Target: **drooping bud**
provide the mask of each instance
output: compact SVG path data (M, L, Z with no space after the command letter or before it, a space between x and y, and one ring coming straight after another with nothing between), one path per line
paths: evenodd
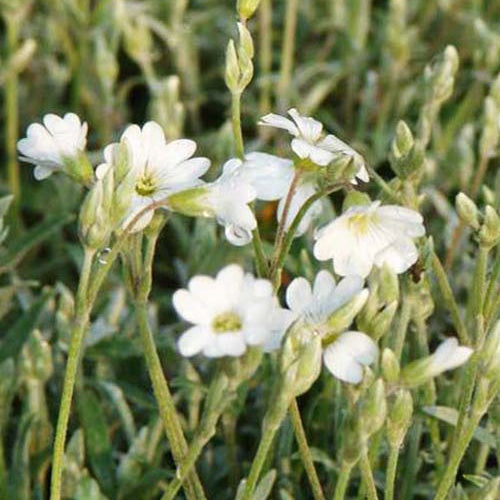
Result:
M478 210L476 205L473 200L463 193L461 192L456 196L455 203L456 209L459 217L465 224L469 226L475 230L479 230L479 225Z

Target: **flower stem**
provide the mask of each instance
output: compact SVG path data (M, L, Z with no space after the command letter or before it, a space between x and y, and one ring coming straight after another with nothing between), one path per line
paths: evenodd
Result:
M183 461L188 451L188 447L169 387L164 375L162 367L156 348L148 317L147 304L152 282L152 266L159 230L155 235L147 237L142 277L135 291L134 303L136 318L144 352L147 367L167 437L169 441L175 462L179 464ZM186 484L186 495L188 499L205 498L202 486L197 474L193 472L188 476Z
M369 458L368 453L366 449L364 449L361 454L360 461L360 465L361 473L364 485L365 485L367 498L370 500L378 500L378 497L374 480L373 475L372 469Z
M289 408L289 412L299 449L300 456L304 465L315 500L324 500L324 496L318 476L315 468L314 463L308 444L296 398L295 400L294 398Z
M262 470L264 466L266 459L274 438L279 426L264 426L263 433L257 452L252 463L250 472L245 486L245 490L243 495L242 500L251 500L252 494L255 489Z
M334 500L344 500L345 496L349 482L351 472L354 464L346 462L342 464L342 465L335 489Z
M468 311L468 324L475 319L479 315L483 315L483 311L486 291L486 280L489 248L483 246L479 246L479 251L477 256L476 263L471 290L469 298Z
M445 271L437 255L432 250L431 261L432 267L436 276L441 293L446 306L449 311L459 339L462 344L469 345L471 341L466 327L461 315Z
M244 157L244 148L242 132L241 127L241 93L232 93L231 105L232 123L233 134L235 143L235 153L238 158L243 159Z
M402 354L404 343L406 336L411 317L412 309L412 301L407 292L406 296L402 302L401 307L400 315L399 315L397 328L395 332L393 349L395 354L398 359L400 359Z
M394 498L395 483L396 479L397 466L399 455L399 448L391 445L389 452L386 474L386 480L384 500L393 500Z
M61 488L64 450L73 393L77 375L83 341L87 326L92 303L88 299L87 294L95 249L84 248L84 257L76 300L75 319L68 354L57 424L52 459L52 471L50 496L51 500L59 500L61 496Z
M262 0L259 9L259 37L260 41L259 48L259 58L260 74L262 79L260 83L260 87L259 110L261 115L269 113L271 106L271 85L270 76L272 65L272 4L271 0ZM264 131L266 127L260 127L259 131Z

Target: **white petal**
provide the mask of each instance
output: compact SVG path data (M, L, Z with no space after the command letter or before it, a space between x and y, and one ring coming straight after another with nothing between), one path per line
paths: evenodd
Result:
M370 365L378 358L379 350L377 344L367 335L361 332L355 331L349 331L340 335L334 344L339 344L345 352L346 352L358 362L364 365Z
M245 228L240 227L230 223L226 223L225 226L225 236L228 242L236 246L244 246L252 241L252 232Z
M302 277L298 277L291 282L286 291L286 301L289 308L295 313L300 314L312 303L313 297L311 287L308 281Z
M47 178L53 173L55 169L53 168L48 167L40 165L37 165L34 170L34 176L36 180L43 180Z
M334 277L330 272L325 270L321 270L317 275L314 282L313 290L314 300L317 301L322 301L336 290L336 282Z
M396 241L375 255L374 263L379 267L381 267L385 264L397 274L403 273L413 265L418 260L418 252L416 247L412 240L408 238L401 238Z
M227 266L218 272L216 279L219 287L224 290L226 297L228 297L231 303L235 303L240 297L241 290L243 283L244 272L240 265L233 264Z
M215 334L215 345L216 343L215 351L218 355L214 357L228 356L237 357L243 355L246 350L246 345L242 336L241 333L226 333L222 334ZM210 354L205 354L208 356Z
M298 128L300 133L304 138L306 140L310 142L316 142L320 138L322 131L323 127L322 123L310 117L306 117L299 114L295 108L291 108L288 112L295 122Z
M286 130L291 134L295 136L299 136L299 130L293 122L287 118L273 113L266 115L262 117L258 124L260 125L269 126Z
M193 326L181 335L178 341L178 347L182 356L189 357L198 354L204 347L209 340L210 342L210 330L204 326Z
M209 276L197 275L190 279L188 286L189 291L192 293L193 297L203 304L210 313L212 317L217 314L225 312L231 307L232 303L224 289L216 280Z
M179 139L171 142L167 144L163 151L165 155L169 158L169 164L174 165L178 164L186 160L192 156L196 150L196 144L194 141L186 139Z
M180 289L174 293L172 299L174 307L179 315L185 320L194 324L208 325L212 318L210 312L204 304L203 304L188 291L184 289Z
M337 378L348 383L357 384L361 382L363 377L363 372L362 365L359 363L342 348L343 347L335 342L326 347L323 353L323 361L328 370Z

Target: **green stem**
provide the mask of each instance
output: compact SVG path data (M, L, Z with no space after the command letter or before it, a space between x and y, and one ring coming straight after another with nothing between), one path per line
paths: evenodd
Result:
M370 166L366 163L366 168L370 176L376 183L379 187L389 198L395 202L399 203L400 201L399 197L397 194L381 176Z
M349 463L345 462L342 465L335 489L334 500L344 500L345 496L349 482L351 472L354 464Z
M486 280L489 248L481 246L479 248L471 290L469 297L468 318L468 325L480 315L483 315L483 311L486 292Z
M242 133L241 126L241 94L237 93L232 93L231 105L232 123L233 134L235 143L235 153L238 158L243 159L244 157L244 146Z
M245 490L243 495L242 500L251 500L254 491L263 468L274 438L279 426L268 426L263 428L263 434L256 454L252 463L250 472L245 486Z
M289 408L289 412L298 445L301 458L304 465L315 500L324 500L324 496L314 463L307 440L296 398L295 400L294 398Z
M400 359L402 354L404 343L406 336L411 317L412 309L412 303L411 299L407 293L402 302L397 329L396 328L395 334L393 350L398 359Z
M188 452L188 448L172 396L170 392L156 348L148 317L147 303L152 281L152 266L159 230L155 234L147 238L143 268L144 272L135 292L134 304L137 322L147 367L167 437L169 441L175 462L180 465ZM189 476L186 483L186 497L192 499L205 498L202 486L197 474L193 472Z
M449 311L459 339L462 344L469 345L471 341L466 327L463 321L456 301L445 271L437 255L432 250L431 262L445 305Z
M360 466L362 478L366 489L366 495L369 500L378 500L378 497L375 484L371 465L368 454L366 449L364 449L361 454L360 461Z
M485 319L487 326L492 318L492 317L495 300L498 296L497 290L498 284L500 281L500 246L498 246L496 252L493 268L490 276L488 288L486 294L484 301L484 313Z
M80 358L84 336L88 323L92 302L88 301L87 295L93 259L95 253L94 249L85 248L84 257L76 300L75 322L72 332L64 378L63 387L59 411L54 444L52 462L51 491L50 496L51 500L59 500L61 496L61 487L65 441L66 437L72 399Z
M387 466L386 475L385 491L384 500L393 500L394 498L395 483L396 479L397 467L399 455L399 448L392 446L390 448Z
M15 227L19 224L19 210L21 191L19 166L17 158L17 147L19 123L18 98L18 76L15 70L11 68L5 79L5 97L4 102L5 124L5 146L7 165L7 173L9 189L14 196L13 210L12 215L13 219L13 223ZM6 46L8 57L13 57L18 48L19 24L15 16L10 16L5 18L6 32Z
M261 116L269 113L271 106L271 84L270 75L272 67L272 5L271 0L262 0L259 9L259 61L261 82L260 83L260 90L259 109ZM260 132L265 131L266 127L260 127Z
M261 238L260 233L258 226L252 232L252 241L254 252L255 262L257 273L259 277L264 277L268 276L269 271L269 267L267 262L267 258L264 251Z
M287 0L285 17L284 38L282 46L280 76L278 84L278 91L279 109L284 110L288 107L290 92L290 83L292 71L295 46L295 40L297 20L298 10L298 0Z

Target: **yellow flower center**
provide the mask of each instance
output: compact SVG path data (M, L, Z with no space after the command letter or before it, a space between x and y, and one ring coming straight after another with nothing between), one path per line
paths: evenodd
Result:
M359 235L363 235L367 233L371 223L375 222L377 217L376 214L371 213L358 213L360 214L355 214L350 217L348 223L350 229L355 232Z
M148 196L152 194L156 191L156 185L153 178L149 175L145 175L140 178L136 184L135 189L138 194L142 196Z
M217 315L213 320L212 325L214 333L226 333L232 331L237 331L241 330L242 326L242 322L240 317L236 313L232 312L228 312Z

